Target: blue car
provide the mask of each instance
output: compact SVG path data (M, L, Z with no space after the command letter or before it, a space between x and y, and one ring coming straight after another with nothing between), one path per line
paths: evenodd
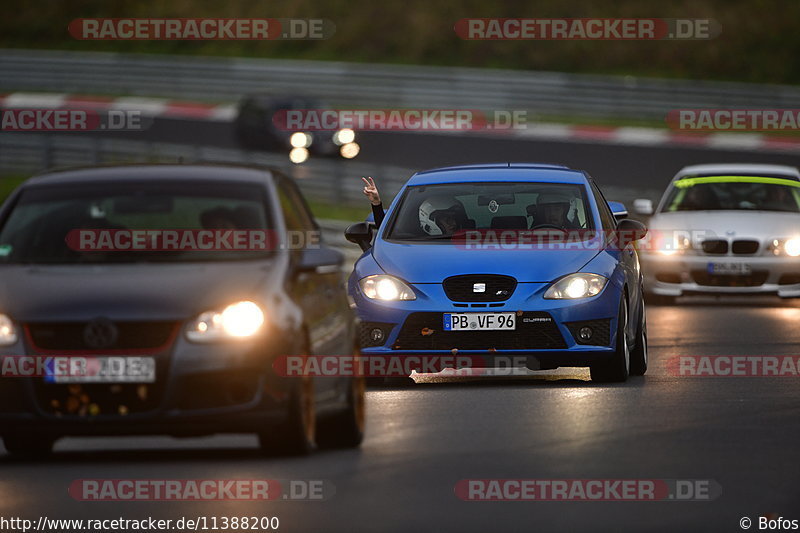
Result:
M507 365L507 361L522 361L529 369L540 370L568 366L590 368L592 381L622 382L630 375L643 375L647 368L647 335L642 276L634 242L647 234L644 225L628 218L623 204L607 202L589 174L562 166L527 163L502 163L441 168L420 172L411 177L392 202L375 233L369 221L352 225L346 232L347 239L360 245L365 252L357 261L347 283L361 322L361 349L364 356L400 357L457 354L474 357L488 367Z

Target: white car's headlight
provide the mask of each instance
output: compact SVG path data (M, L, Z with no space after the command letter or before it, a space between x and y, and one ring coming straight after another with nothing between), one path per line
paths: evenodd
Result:
M791 238L787 239L774 239L768 248L775 256L785 255L791 257L796 257L800 256L800 238Z
M15 327L10 317L4 314L0 314L0 346L9 346L14 344L17 342L18 338Z
M362 292L367 298L387 301L410 300L416 300L415 292L407 284L395 277L388 275L374 275L360 279L359 284Z
M786 255L792 257L796 257L800 256L800 238L793 238L786 240L783 244L783 249Z
M595 296L601 292L608 280L604 277L596 274L584 273L576 273L564 277L555 282L545 293L544 299L577 299Z
M250 301L242 301L229 305L220 311L216 310L203 312L188 324L186 331L186 335L189 340L195 342L210 342L224 339L252 337L261 330L264 323L264 313L258 305Z

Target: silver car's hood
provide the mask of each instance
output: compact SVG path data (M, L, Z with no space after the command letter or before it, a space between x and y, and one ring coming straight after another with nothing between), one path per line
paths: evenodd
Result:
M706 233L709 237L714 235L724 238L752 238L760 240L775 238L792 237L800 237L800 214L768 211L720 210L710 211L685 211L657 214L650 219L648 226L651 230L665 231L676 230L686 230L699 233Z

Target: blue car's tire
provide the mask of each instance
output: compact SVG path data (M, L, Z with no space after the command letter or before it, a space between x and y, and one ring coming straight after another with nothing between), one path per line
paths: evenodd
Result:
M590 374L592 381L601 382L623 382L627 380L630 372L630 355L627 334L628 311L626 299L623 295L620 305L617 324L618 323L616 339L616 350L611 358L590 365Z
M646 313L643 301L642 301L640 312L634 347L631 351L630 356L630 375L641 376L646 373L648 366L648 347Z

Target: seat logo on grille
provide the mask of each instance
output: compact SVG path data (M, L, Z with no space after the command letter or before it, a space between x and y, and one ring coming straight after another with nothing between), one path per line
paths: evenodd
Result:
M94 349L103 349L112 346L117 342L119 331L117 327L110 320L103 318L98 318L89 322L84 329L83 334L83 338L87 347Z
M486 289L486 284L484 283L474 283L473 286L473 293L485 293Z

